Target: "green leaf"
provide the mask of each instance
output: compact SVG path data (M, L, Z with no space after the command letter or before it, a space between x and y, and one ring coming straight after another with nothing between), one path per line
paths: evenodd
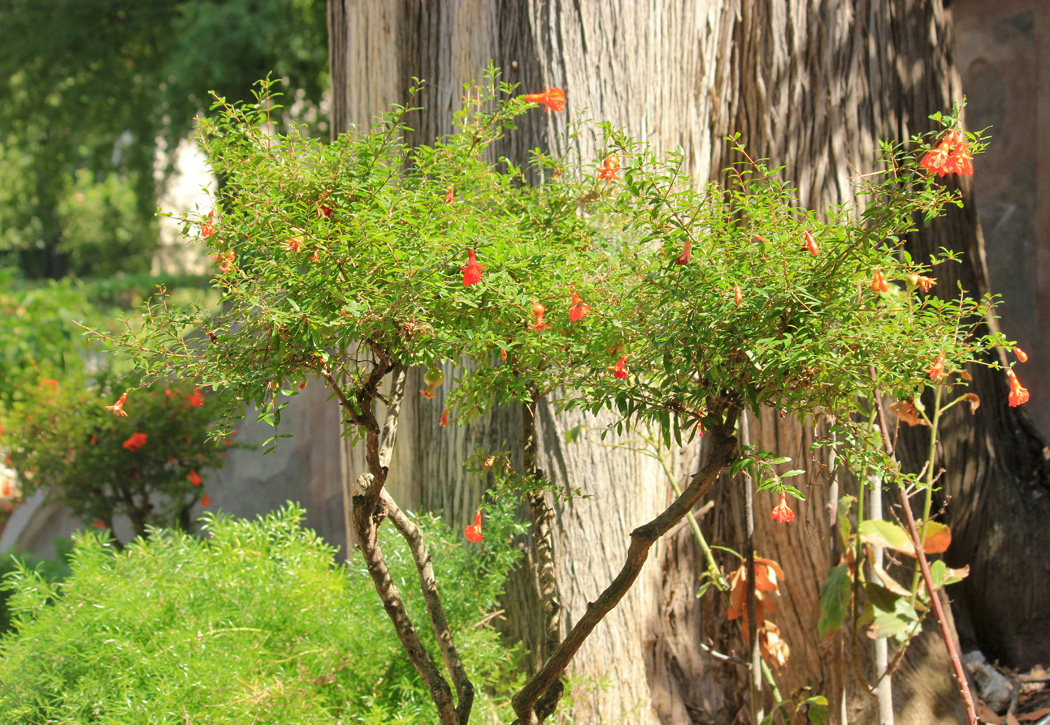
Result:
M820 599L820 616L818 622L818 636L822 640L830 634L839 630L844 622L847 613L850 596L850 589L851 579L848 565L844 563L832 568L821 590Z
M861 538L865 543L892 549L914 556L914 547L910 537L900 526L888 521L868 519L860 523L858 531Z

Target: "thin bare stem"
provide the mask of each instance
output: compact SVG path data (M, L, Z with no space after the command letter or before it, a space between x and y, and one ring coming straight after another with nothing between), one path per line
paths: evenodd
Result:
M745 469L742 473L745 503L745 554L747 633L750 646L749 659L750 664L749 687L752 722L760 723L765 716L760 699L762 689L761 653L758 639L756 590L755 585L755 561L754 542L755 526L752 478ZM748 417L746 409L740 416L740 431L741 445L746 449L750 444Z
M905 518L905 522L912 539L921 570L922 578L930 596L930 600L938 625L952 664L954 676L966 709L968 725L978 725L976 710L959 654L944 614L940 599L934 586L927 559L923 550L922 540L917 529L906 494L899 483L897 492ZM895 454L889 437L884 410L880 396L876 394L875 399L886 452L892 462L896 463Z

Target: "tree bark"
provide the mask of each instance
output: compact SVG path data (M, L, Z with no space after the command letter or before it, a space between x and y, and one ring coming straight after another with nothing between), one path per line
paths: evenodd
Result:
M465 83L479 79L490 60L526 93L561 86L569 98L565 114L533 110L494 152L522 162L530 148L595 157L594 139L584 134L567 141L567 125L588 118L611 122L665 151L681 146L695 175L713 179L730 159L722 137L737 132L754 158L770 158L798 188L802 204L816 208L853 200L851 178L871 170L879 138L903 139L933 126L928 116L962 97L952 44L951 17L942 0L614 0L569 3L565 0L329 0L334 133L368 123L392 103L402 102L414 76L428 81L410 122L417 142L448 132ZM1022 411L1006 408L1003 374L975 370L973 383L984 404L976 419L955 408L942 441L954 542L948 558L952 565L971 564L972 575L961 590L965 629L986 652L1020 663L1047 649L1050 598L1026 584L1029 563L1049 547L1045 495L1050 469L1041 443ZM743 653L737 625L725 623L725 607L715 594L694 598L704 558L685 526L662 538L631 592L587 640L572 663L574 714L581 722L691 723L732 721L746 704L746 673L737 665L708 655L703 646ZM602 425L574 412L556 418L543 402L538 409L539 467L564 491L581 485L592 498L549 501L557 514L553 526L564 627L577 622L626 556L630 531L662 510L674 498L655 459L588 442L565 445L564 432L577 425ZM845 686L857 722L868 721L872 706L840 661L822 653L816 634L819 588L833 562L825 467L808 453L815 428L766 409L750 421L755 444L808 463L807 499L793 526L774 525L763 513L775 504L766 493L756 497L758 554L780 561L788 577L775 619L792 649L790 665L777 675L783 693L806 684L834 699ZM459 464L476 449L512 449L521 436L518 409L500 409L475 424L442 428L437 424L444 404L412 394L420 385L416 370L410 380L388 486L404 507L440 509L457 528L470 522L482 491ZM902 722L956 722L962 710L951 685L943 649L920 642L904 667L895 701ZM938 291L954 294L956 278L975 294L985 291L982 247L968 182L962 183L966 207L910 239L910 249L919 257L943 245L966 253L963 264L938 267ZM534 570L522 569L511 583L506 602L508 634L527 643L535 670L548 654ZM742 491L724 480L711 493L715 508L701 523L712 542L739 548ZM696 446L672 453L672 469L681 481L697 465ZM1007 530L1020 532L1024 554L1003 562ZM919 459L905 436L902 452L906 467Z

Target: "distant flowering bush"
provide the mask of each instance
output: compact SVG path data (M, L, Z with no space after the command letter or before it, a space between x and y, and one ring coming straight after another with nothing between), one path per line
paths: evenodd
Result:
M222 469L226 450L233 444L228 438L208 439L214 428L215 411L207 409L203 394L195 387L179 384L158 383L139 389L118 388L116 382L104 382L100 388L88 389L80 380L72 378L61 385L49 380L30 390L4 415L11 466L21 475L24 496L43 489L49 501L62 504L83 522L112 529L114 515L127 515L137 536L146 536L148 526L173 526L190 529L196 504L206 507L202 471Z

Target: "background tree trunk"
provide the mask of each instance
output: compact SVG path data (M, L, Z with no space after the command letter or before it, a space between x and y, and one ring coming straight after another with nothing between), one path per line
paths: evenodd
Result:
M448 132L465 83L479 79L491 59L524 93L563 86L569 99L564 115L532 110L496 152L521 161L532 147L594 158L594 139L582 134L566 149L566 125L588 117L611 122L665 151L682 146L695 174L712 179L729 159L721 138L737 131L754 157L770 157L798 187L803 204L815 207L852 200L851 176L873 169L876 142L930 129L929 115L962 97L953 57L950 15L939 0L688 0L569 2L557 0L329 0L334 132L369 123L392 103L403 101L413 75L429 83L417 101L425 109L409 119L417 142ZM701 642L742 653L737 624L724 622L725 607L714 593L695 599L702 557L687 527L667 536L630 595L598 630L574 661L574 712L579 722L730 723L744 705L745 673L704 653ZM1027 491L1045 490L1048 472L1041 445L1022 414L1006 407L1002 375L976 372L974 384L984 403L977 419L953 420L945 440L946 490L954 498L952 564L972 563L965 598L972 634L986 651L1022 654L1026 640L1045 647L1050 602L1025 587L981 542L1022 515L1033 543L1047 550L1046 529L1035 531L1041 511L1021 502ZM564 431L588 421L577 415L557 417L540 404L540 467L565 490L581 486L590 498L556 502L555 536L565 624L570 626L622 563L630 531L665 505L672 494L658 462L651 457L589 443L564 444ZM808 453L813 427L765 410L752 424L752 439L761 447L809 462L808 499L793 527L776 527L763 515L756 535L760 554L780 561L789 577L775 617L793 651L789 667L779 674L783 693L805 684L834 698L848 669L834 647L822 654L816 635L817 598L832 559L827 510L827 475ZM474 450L511 449L519 438L518 410L498 410L479 424L446 428L438 426L443 401L409 396L391 470L391 489L405 507L440 508L454 527L470 523L482 490L459 465ZM915 722L956 722L959 712L942 647L919 643L895 702ZM938 291L955 292L954 274L975 293L985 289L978 227L970 204L910 242L918 254L943 246L968 252L964 264L938 271ZM506 596L507 631L543 658L540 614L532 572L522 569ZM742 500L736 483L716 488L714 512L700 523L713 542L739 548ZM669 455L673 472L681 478L696 468L696 447ZM853 703L861 710L870 705L846 676ZM1000 609L1025 601L1022 622ZM774 502L762 494L756 510L768 511Z

